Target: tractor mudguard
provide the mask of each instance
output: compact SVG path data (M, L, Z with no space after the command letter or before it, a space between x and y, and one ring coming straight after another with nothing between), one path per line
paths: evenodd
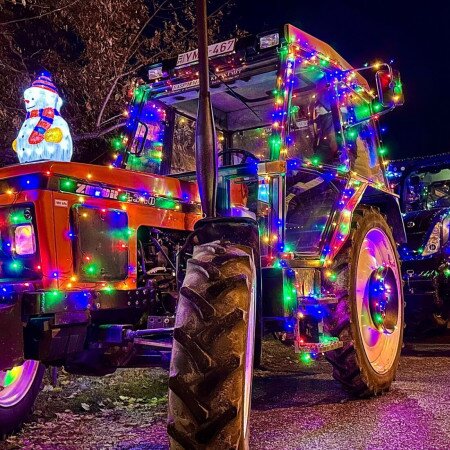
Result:
M374 188L372 186L368 186L365 190L360 203L365 205L377 207L385 217L393 233L394 239L398 244L406 242L406 235L399 203L397 196L385 192Z

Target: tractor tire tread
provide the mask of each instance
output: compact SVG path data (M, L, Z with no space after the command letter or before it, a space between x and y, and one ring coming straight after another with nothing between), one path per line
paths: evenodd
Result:
M254 268L251 256L242 250L227 243L221 242L199 245L195 249L193 258L189 260L184 285L181 289L174 334L174 343L169 380L169 415L168 432L172 449L187 449L210 450L234 448L241 437L240 420L243 402L235 393L242 385L246 368L245 359L245 343L240 333L246 332L249 321L247 303L250 297L250 283Z
M333 351L327 352L326 357L333 367L333 377L339 382L354 396L362 398L378 395L389 390L393 376L383 381L377 380L371 372L374 371L363 360L361 353L364 349L356 350L353 336L356 326L353 322L351 299L349 295L350 289L350 268L353 264L355 240L360 239L359 230L369 222L376 221L384 223L385 231L391 234L391 230L378 208L371 206L359 206L354 213L350 233L346 243L335 259L334 265L330 268L342 282L345 288L343 295L337 295L339 302L328 309L328 315L325 319L325 329L333 336L337 337L344 342L344 347ZM398 254L395 245L393 249L398 262ZM329 290L337 289L333 284L329 284ZM398 357L394 365L398 365Z

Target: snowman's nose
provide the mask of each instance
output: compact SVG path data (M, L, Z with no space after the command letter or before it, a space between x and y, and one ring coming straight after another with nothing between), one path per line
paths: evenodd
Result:
M29 103L30 101L29 100L25 100L25 103Z

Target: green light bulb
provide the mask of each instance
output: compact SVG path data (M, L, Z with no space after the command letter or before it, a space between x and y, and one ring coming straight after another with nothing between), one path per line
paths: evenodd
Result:
M92 276L94 276L98 274L99 270L98 264L92 263L85 266L84 269L87 275Z
M123 141L122 140L120 137L116 137L118 138L114 138L111 142L112 147L116 150L120 150L121 149L123 145Z
M402 83L400 81L396 81L393 89L395 94L400 95L401 95L403 91L402 88Z
M373 104L373 108L374 112L379 112L381 111L383 107L382 107L381 103L377 102L374 102Z
M313 166L317 166L320 165L320 158L317 156L313 156L311 159L311 163Z
M10 263L10 270L17 272L19 272L23 267L20 261L14 261Z
M347 138L350 140L354 140L358 137L358 133L357 130L353 129L351 129L347 131Z
M349 230L349 225L345 223L343 223L340 225L340 229L343 234L348 234Z
M60 189L61 191L72 192L76 189L76 183L74 180L70 179L63 179L61 180L60 181Z
M300 354L300 360L303 364L307 365L311 364L312 360L311 354L306 352L304 352Z
M373 319L374 317L374 321L376 324L380 324L383 323L383 318L381 314L377 313L375 313Z
M329 276L329 280L333 282L335 282L337 279L337 274L333 272L333 274L332 272Z

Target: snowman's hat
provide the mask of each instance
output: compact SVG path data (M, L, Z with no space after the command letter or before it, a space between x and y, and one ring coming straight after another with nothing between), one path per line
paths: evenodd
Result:
M53 83L51 78L51 74L48 72L41 72L38 76L36 80L32 83L31 87L36 87L44 89L52 92L58 95L57 89L55 85Z

